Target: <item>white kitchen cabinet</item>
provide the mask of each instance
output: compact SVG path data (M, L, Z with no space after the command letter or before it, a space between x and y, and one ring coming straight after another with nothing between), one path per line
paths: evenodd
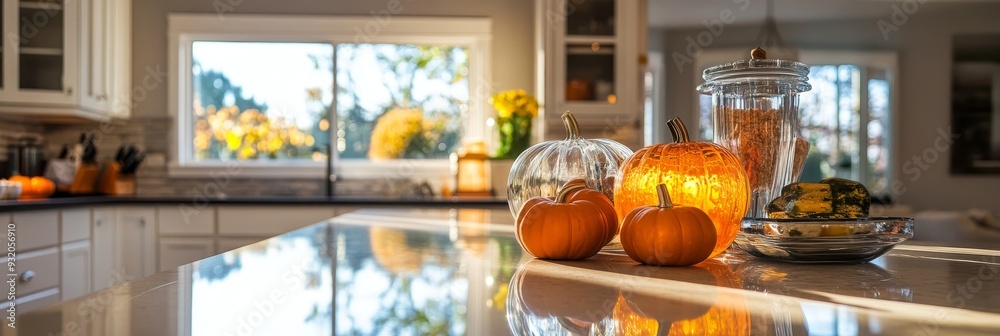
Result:
M626 134L622 129L631 129L632 139L620 139L631 147L641 146L640 126L643 118L644 94L643 85L646 43L645 1L601 0L543 0L537 2L536 48L540 57L537 63L536 93L544 110L545 139L562 139L565 135L560 115L567 110L572 111L578 120L583 136L605 138L617 133Z
M256 243L264 240L260 238L219 238L218 245L218 249L216 250L216 254L227 252L233 250Z
M0 114L15 114L38 119L59 119L78 118L105 120L114 117L129 117L131 82L131 0L90 0L68 1L34 0L3 0L2 31L7 38L3 39L2 85L0 89Z
M117 218L118 226L119 245L121 249L119 253L123 274L127 277L134 278L148 276L157 272L156 243L156 230L155 225L156 209L152 207L122 207L117 210L118 214Z
M59 242L59 210L40 210L38 211L16 212L12 214L12 221L15 225L16 241L16 247L18 251L27 251L45 247L56 246Z
M67 243L82 240L87 240L90 238L91 220L91 212L90 208L79 208L75 209L69 209L60 211L61 219L61 243Z
M209 207L195 208L185 204L162 206L157 207L157 213L158 233L162 235L175 235L210 236L214 234L215 230L215 207Z
M18 295L23 296L44 290L54 288L58 288L61 280L60 275L59 249L56 247L42 249L18 254L17 267Z
M90 242L85 240L62 245L62 255L61 288L62 300L66 300L78 297L86 294L90 292L92 287L91 282L91 272L90 263L91 259L90 246Z
M160 271L170 270L182 265L186 264L215 255L214 238L168 237L160 238L159 249L159 263Z
M335 207L297 206L267 207L252 206L219 206L217 210L219 236L240 236L271 237L326 220L335 216Z
M91 248L91 271L92 277L91 290L96 291L124 281L122 269L119 265L117 232L116 227L116 215L113 207L93 208Z

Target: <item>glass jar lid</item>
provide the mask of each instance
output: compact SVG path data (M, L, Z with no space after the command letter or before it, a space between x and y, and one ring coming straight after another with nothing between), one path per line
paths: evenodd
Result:
M787 84L795 92L803 92L811 90L811 86L808 82L809 67L804 64L796 61L773 59L767 59L763 49L758 48L751 51L751 60L741 60L711 67L703 71L703 78L706 82L696 87L701 94L710 94L727 86L744 84L767 85Z

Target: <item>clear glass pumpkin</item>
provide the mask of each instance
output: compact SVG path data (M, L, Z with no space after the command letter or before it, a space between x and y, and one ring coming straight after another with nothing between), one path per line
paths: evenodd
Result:
M567 111L562 117L567 133L567 138L563 140L547 141L532 146L519 155L513 164L508 178L507 195L511 213L516 218L525 201L533 197L555 197L560 186L572 179L581 178L585 180L588 186L601 192L613 200L615 178L621 164L633 152L628 147L615 141L604 139L585 139L579 136L579 127L573 115Z

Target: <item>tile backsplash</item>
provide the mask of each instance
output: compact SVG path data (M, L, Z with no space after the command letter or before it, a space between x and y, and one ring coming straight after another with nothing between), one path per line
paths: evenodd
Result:
M0 119L0 161L6 160L6 144L25 136L34 136L41 140L45 157L49 159L57 156L64 145L78 143L81 132L94 133L98 154L98 162L105 163L111 161L119 146L133 144L147 153L147 159L138 171L137 194L141 196L190 196L194 198L202 196L254 196L263 195L294 196L322 196L327 192L323 179L259 179L234 177L223 184L211 178L173 178L168 176L170 130L173 120L168 117L134 117L128 120L118 120L106 123L94 122L84 122L69 124L50 124L46 125L25 121ZM366 196L405 195L412 187L408 180L342 180L337 182L335 189L337 195ZM429 181L436 193L441 190L439 181ZM157 156L159 160L150 160Z

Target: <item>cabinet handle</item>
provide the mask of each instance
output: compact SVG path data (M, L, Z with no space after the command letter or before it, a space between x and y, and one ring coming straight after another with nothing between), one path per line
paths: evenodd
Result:
M101 220L97 220L95 225L97 226L101 226L102 222Z
M24 272L19 276L19 282L23 283L27 283L31 281L35 277L36 273L33 271L29 270Z
M101 101L103 101L107 100L107 95L101 94L103 95L98 95L96 98Z
M146 219L140 219L139 222L140 227L144 227L146 223L145 220Z
M73 88L71 87L67 87L65 91L67 95L72 95L73 93Z

